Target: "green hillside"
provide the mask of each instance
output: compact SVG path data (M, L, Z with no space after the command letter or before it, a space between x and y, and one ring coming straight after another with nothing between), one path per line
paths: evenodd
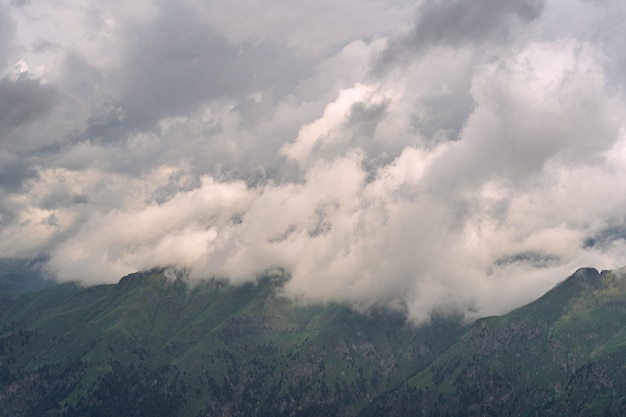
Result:
M0 296L0 416L360 416L626 416L626 280L624 272L581 269L535 302L503 316L480 319L470 327L450 319L434 318L432 325L415 328L400 315L384 311L359 313L339 304L301 306L277 295L286 278L278 275L262 277L257 283L234 287L215 280L191 286L168 271L156 270L128 275L117 284L84 288L74 284L57 285L29 294Z
M342 305L297 306L275 293L285 280L281 277L265 277L257 283L236 287L213 281L190 287L179 279L168 279L162 269L126 276L118 284L83 288L73 284L58 285L35 293L0 297L0 415L13 416L175 416L252 415L260 416L355 415L377 395L398 386L429 363L459 337L466 327L449 320L435 320L432 326L416 328L406 323L403 317L386 312L357 313Z
M362 413L367 416L388 415L539 416L626 416L626 279L623 272L606 271L599 273L594 269L581 269L538 300L505 316L487 318L477 321L465 335L425 369L415 374L405 386L387 393L376 400Z

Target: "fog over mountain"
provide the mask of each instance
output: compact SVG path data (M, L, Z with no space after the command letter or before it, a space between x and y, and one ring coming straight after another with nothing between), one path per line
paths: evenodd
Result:
M626 264L626 49L626 4L619 0L466 0L258 1L142 0L127 2L0 0L0 253L2 257L47 259L46 268L62 281L78 280L86 284L113 282L131 272L156 266L185 265L195 278L219 277L238 283L252 281L261 272L281 267L292 276L284 290L290 295L316 301L347 301L361 308L382 304L405 311L415 323L428 321L432 311L462 313L468 318L506 312L539 296L581 265L610 270Z

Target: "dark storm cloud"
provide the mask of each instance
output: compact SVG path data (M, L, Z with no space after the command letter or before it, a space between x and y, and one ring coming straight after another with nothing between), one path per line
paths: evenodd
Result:
M23 7L31 3L31 0L11 0L11 5L12 5L19 8L19 7Z
M508 39L518 23L527 23L539 17L544 5L544 0L481 0L469 1L465 0L447 1L432 0L426 2L421 8L419 17L412 32L406 41L411 48L421 48L425 46L442 45L454 46L468 44L481 43L487 41L500 42Z
M626 50L623 45L624 27L623 23L626 18L626 8L623 2L618 0L585 0L585 3L591 4L596 7L588 12L595 14L601 17L595 22L587 23L587 29L589 32L589 37L591 41L601 46L607 57L611 57L606 61L607 71L611 77L611 87L622 94L626 97L626 91L623 87L626 83Z
M544 268L557 265L559 261L558 257L543 253L537 252L524 252L520 253L517 253L500 258L493 263L499 267L508 266L512 264L520 264L531 265L535 268Z
M544 6L544 0L457 0L450 1L426 0L419 9L419 14L412 30L405 36L391 41L388 47L375 62L374 69L376 73L390 67L398 59L403 60L418 52L437 46L458 47L471 45L475 46L485 43L503 43L510 39L519 27L536 19L540 16Z
M507 47L531 33L531 24L539 19L544 11L545 0L478 0L474 1L460 0L448 1L426 0L417 8L417 17L410 30L400 36L390 39L387 45L372 62L371 73L374 77L386 77L390 74L404 72L399 68L406 67L405 71L411 71L411 66L428 61L425 56L432 54L443 72L453 73L455 78L442 76L440 83L415 106L411 118L414 132L423 137L433 146L443 141L458 140L466 122L476 107L475 97L472 96L471 87L475 69L504 53ZM436 79L427 73L424 83ZM444 66L459 66L457 71L451 71ZM447 53L449 60L442 59Z
M58 220L55 214L51 214L45 218L41 220L40 224L45 225L56 227L59 225Z
M360 102L352 105L348 122L353 130L354 129L356 135L360 137L372 137L375 133L377 127L386 115L388 108L388 103L385 102L372 104Z
M278 95L284 94L295 86L306 65L297 61L281 47L262 42L254 43L247 41L232 43L212 29L191 8L181 7L173 2L160 2L157 17L147 22L129 24L124 29L127 42L121 71L110 74L115 83L113 87L118 90L111 103L116 110L91 120L86 136L107 141L121 139L129 132L150 128L163 117L187 114L204 102L224 96L243 101L249 95L258 90L272 89Z
M32 50L38 53L42 53L59 49L60 45L56 43L51 42L45 39L40 39L38 40L32 44Z
M38 172L24 161L14 158L2 158L0 155L0 188L11 193L16 193L22 191L25 182L29 180L38 178Z
M423 103L424 107L421 114L414 119L414 125L417 131L437 143L443 137L449 140L458 140L461 131L464 126L467 119L474 109L476 104L469 91L469 79L464 88L458 88L453 91L427 98Z
M48 194L42 197L41 201L39 203L39 207L45 210L53 210L61 208L71 208L77 205L86 205L89 201L87 196L79 194L71 194L67 189L58 187L60 188L50 190Z
M14 37L15 23L9 14L7 8L0 4L0 69L9 62L11 56L12 42Z
M170 200L180 192L188 192L200 187L201 183L200 179L194 176L185 176L184 173L176 172L169 176L167 184L156 188L152 193L150 200L158 204L163 204Z
M0 132L5 132L20 126L28 124L41 118L50 112L55 102L56 92L54 88L44 85L38 80L25 77L21 77L16 80L4 79L0 80ZM0 141L4 140L0 137Z
M596 233L592 236L585 239L584 244L584 248L591 248L595 247L600 248L605 248L612 244L622 241L626 241L626 223L623 223L610 226Z

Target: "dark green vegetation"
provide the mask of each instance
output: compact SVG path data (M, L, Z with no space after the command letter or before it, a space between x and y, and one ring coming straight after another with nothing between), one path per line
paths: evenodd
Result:
M71 284L57 285L34 293L0 297L0 416L444 416L516 416L626 416L626 279L621 274L584 268L535 302L504 316L481 319L472 326L457 324L452 319L434 319L432 325L415 328L390 312L357 313L342 305L298 306L275 294L285 280L279 277L261 278L257 284L234 287L213 281L190 288L180 279L167 279L161 270L133 274L112 285L84 288Z
M285 279L266 277L257 283L236 287L213 281L189 288L182 280L167 279L161 269L125 277L118 284L83 288L72 284L58 285L34 293L0 298L0 415L13 416L291 416L355 415L374 397L401 384L429 363L468 328L449 320L435 320L435 325L416 329L398 315L379 312L361 314L341 305L298 307L275 293Z
M476 322L469 332L425 369L413 376L406 385L377 398L364 412L364 416L391 415L422 415L435 416L452 415L477 416L626 416L626 279L623 272L604 271L600 274L594 269L581 269L538 300L505 316L485 318Z

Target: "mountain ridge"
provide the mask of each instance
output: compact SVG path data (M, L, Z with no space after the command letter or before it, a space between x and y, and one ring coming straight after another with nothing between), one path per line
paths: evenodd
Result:
M55 284L54 279L44 272L42 267L44 260L42 259L0 258L0 294L9 294L9 295L26 293L39 290Z
M84 288L74 284L61 284L28 294L0 296L0 416L157 415L201 417L206 416L317 416L434 415L450 414L544 416L558 412L575 415L617 415L626 409L624 378L626 281L623 272L581 268L539 299L508 314L480 319L471 325L438 316L429 325L414 327L400 313L378 310L361 313L340 304L300 305L278 294L285 277L267 276L237 287L215 280L192 285L163 268L126 275L116 284ZM599 388L585 391L585 384Z
M0 404L13 415L29 415L31 404L56 402L49 412L65 415L81 415L101 408L113 390L109 379L128 380L128 391L152 389L144 381L155 378L169 385L185 400L177 414L195 416L220 414L289 415L297 409L304 413L354 415L362 404L388 387L400 383L412 372L423 366L462 332L464 325L440 319L438 328L413 329L399 314L376 312L361 314L339 304L299 306L275 293L282 282L266 277L253 284L230 286L218 281L209 281L189 287L183 280L169 279L162 269L128 275L117 284L84 288L67 284L24 295L3 297L0 309L2 324L2 368L5 375L4 397L0 396ZM39 386L46 394L39 398L27 398L32 388L26 383L58 368L59 374L46 381L46 387L60 386L52 393ZM150 411L129 401L128 407L139 407L134 414L146 415ZM198 384L191 394L182 388L181 382ZM442 337L432 337L443 328L447 332Z
M499 415L532 416L563 415L623 415L626 410L626 387L624 383L626 348L625 328L626 282L622 271L598 271L592 268L581 268L539 299L506 315L478 319L469 331L424 369L408 380L407 385L378 399L364 415L375 415L383 411L397 416L412 408L414 403L429 404L423 409L424 415L433 415L461 413L468 416ZM581 382L586 379L590 387L602 387L597 389L586 389ZM391 397L394 407L390 410L385 404ZM582 391L587 396L585 400L579 400Z

